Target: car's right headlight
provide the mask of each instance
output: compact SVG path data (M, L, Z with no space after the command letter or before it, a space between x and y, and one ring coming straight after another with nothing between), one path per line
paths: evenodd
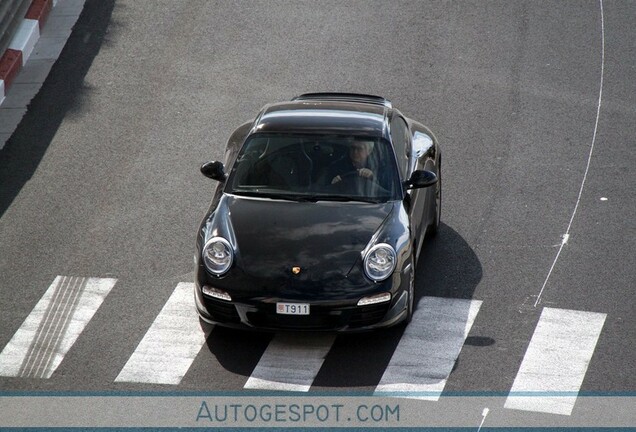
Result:
M229 242L225 239L221 237L214 237L207 241L202 250L202 257L205 265L208 271L216 276L220 276L226 273L231 267L233 260L233 251Z
M396 252L390 245L382 243L374 246L370 249L364 258L364 266L365 274L373 281L378 282L387 279L393 272L396 266Z

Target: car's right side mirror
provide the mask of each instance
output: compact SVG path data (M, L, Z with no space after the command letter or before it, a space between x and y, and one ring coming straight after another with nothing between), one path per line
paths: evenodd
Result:
M217 181L224 182L227 178L224 167L223 163L219 161L211 161L203 164L200 169L202 174L207 177Z
M403 183L404 189L414 189L425 188L433 185L437 183L438 179L437 175L434 172L426 170L415 170L409 179Z

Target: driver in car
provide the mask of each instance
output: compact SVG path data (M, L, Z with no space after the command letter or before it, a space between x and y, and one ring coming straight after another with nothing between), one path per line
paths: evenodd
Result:
M342 175L356 175L362 178L372 180L375 176L375 174L369 165L369 156L373 150L374 145L374 141L365 141L356 139L350 143L348 157L344 157L335 163L330 167L330 171L337 174L331 179L331 184L335 184L343 180Z

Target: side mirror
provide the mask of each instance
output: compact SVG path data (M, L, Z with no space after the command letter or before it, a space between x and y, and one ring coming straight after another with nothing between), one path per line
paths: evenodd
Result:
M226 180L227 176L224 169L224 163L217 161L211 161L203 164L200 169L202 174L207 177L218 181L223 182Z
M403 183L405 189L414 189L425 188L433 185L437 183L438 179L437 175L434 172L426 170L418 170L413 172L409 180L408 180Z

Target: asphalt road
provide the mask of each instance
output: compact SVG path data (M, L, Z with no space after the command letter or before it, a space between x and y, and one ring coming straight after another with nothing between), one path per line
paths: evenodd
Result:
M443 391L509 393L544 307L607 314L580 390L584 392L634 392L636 388L635 260L636 120L636 4L627 1L319 2L88 1L69 42L21 124L0 154L0 347L6 346L57 275L114 278L118 281L50 379L0 377L2 390L170 390L241 391L274 336L213 329L179 386L114 382L179 282L192 282L195 229L208 205L214 185L197 171L203 161L222 158L226 140L234 128L253 117L264 104L311 91L340 91L378 94L387 97L405 114L430 126L442 143L444 159L444 201L441 233L425 247L417 276L418 295L482 301L481 307ZM374 391L400 340L401 328L372 334L337 336L309 391Z

